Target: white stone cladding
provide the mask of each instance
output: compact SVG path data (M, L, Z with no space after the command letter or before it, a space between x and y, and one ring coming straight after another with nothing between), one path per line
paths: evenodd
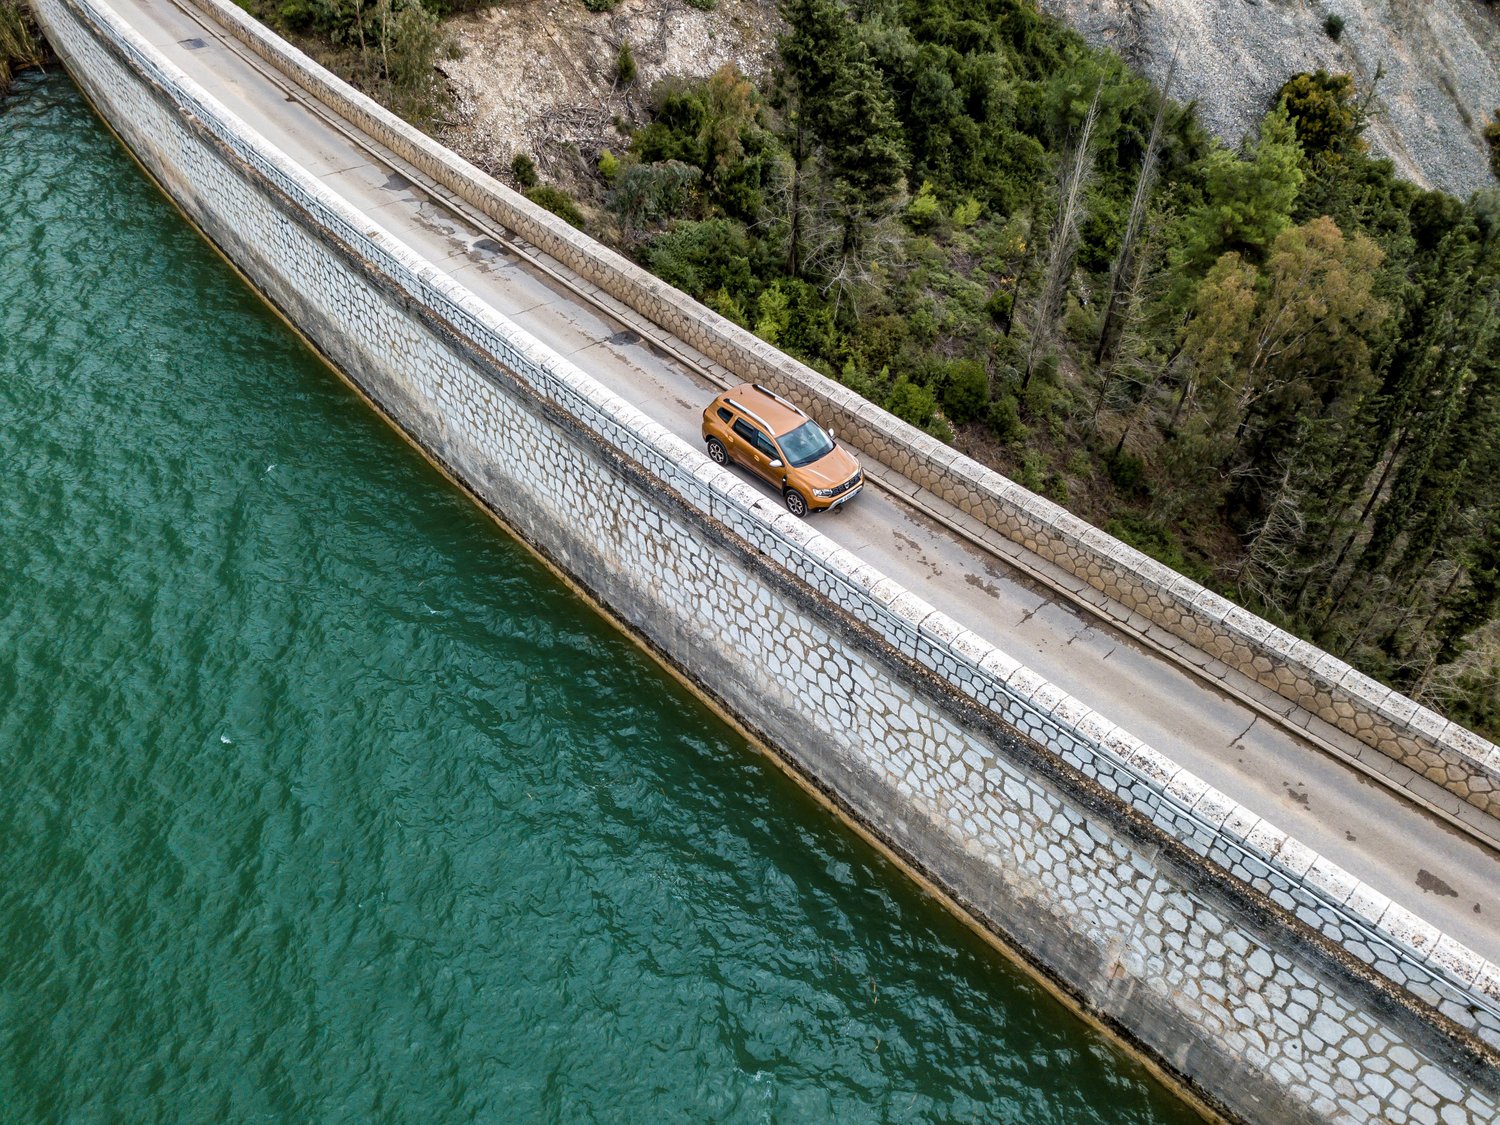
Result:
M533 340L305 175L93 0L37 0L44 27L80 84L176 200L282 310L401 427L506 520L886 841L954 894L1068 992L1230 1113L1252 1119L1492 1121L1499 1115L1500 971L1120 730L790 516ZM731 631L783 654L783 675L762 675L759 662L725 659Z
M832 382L679 292L470 165L312 62L226 0L186 0L210 15L248 47L392 151L591 282L744 379L760 382L804 405L827 427L836 428L850 444L983 523L1088 583L1126 611L1135 612L1194 647L1178 654L1208 667L1218 660L1479 809L1500 816L1500 748L1193 582Z

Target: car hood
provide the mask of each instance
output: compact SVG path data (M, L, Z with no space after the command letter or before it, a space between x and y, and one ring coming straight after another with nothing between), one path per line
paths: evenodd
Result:
M800 476L810 487L825 489L835 487L847 481L860 467L856 458L841 446L836 447L818 460L801 468L798 472Z

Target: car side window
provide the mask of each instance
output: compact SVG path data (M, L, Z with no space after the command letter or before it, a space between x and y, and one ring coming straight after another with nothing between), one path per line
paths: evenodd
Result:
M717 409L717 415L721 421L728 423L733 420L733 415L731 411L723 406Z
M760 452L771 459L778 459L780 455L772 441L764 434L757 430L755 434L755 443Z
M758 447L757 438L763 437L756 428L743 419L735 419L732 427L735 433L753 447Z

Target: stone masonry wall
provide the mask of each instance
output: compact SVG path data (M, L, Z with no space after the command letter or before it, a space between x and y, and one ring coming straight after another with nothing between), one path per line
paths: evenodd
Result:
M984 524L1025 546L1161 628L1482 810L1500 816L1500 749L1324 652L1259 618L952 449L806 367L672 288L478 170L323 70L226 0L190 0L266 61L437 182L737 376L759 382L803 404L825 427L835 428L848 443Z
M37 0L45 30L81 86L172 196L283 311L398 424L480 498L872 830L951 893L1075 999L1233 1116L1269 1120L1493 1120L1500 1112L1500 971L1183 771L790 516L534 341L293 166L94 0ZM716 639L736 627L785 653L784 676L765 677L756 662L725 661Z

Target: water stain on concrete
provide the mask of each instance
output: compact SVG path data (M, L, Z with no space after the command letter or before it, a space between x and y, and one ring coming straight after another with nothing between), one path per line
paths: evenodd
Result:
M1298 791L1289 783L1283 783L1289 797L1295 802L1301 805L1305 808L1310 808L1310 795L1305 791Z
M1458 892L1443 880L1424 869L1419 869L1416 879L1417 886L1425 892L1429 892L1446 897L1457 897Z

